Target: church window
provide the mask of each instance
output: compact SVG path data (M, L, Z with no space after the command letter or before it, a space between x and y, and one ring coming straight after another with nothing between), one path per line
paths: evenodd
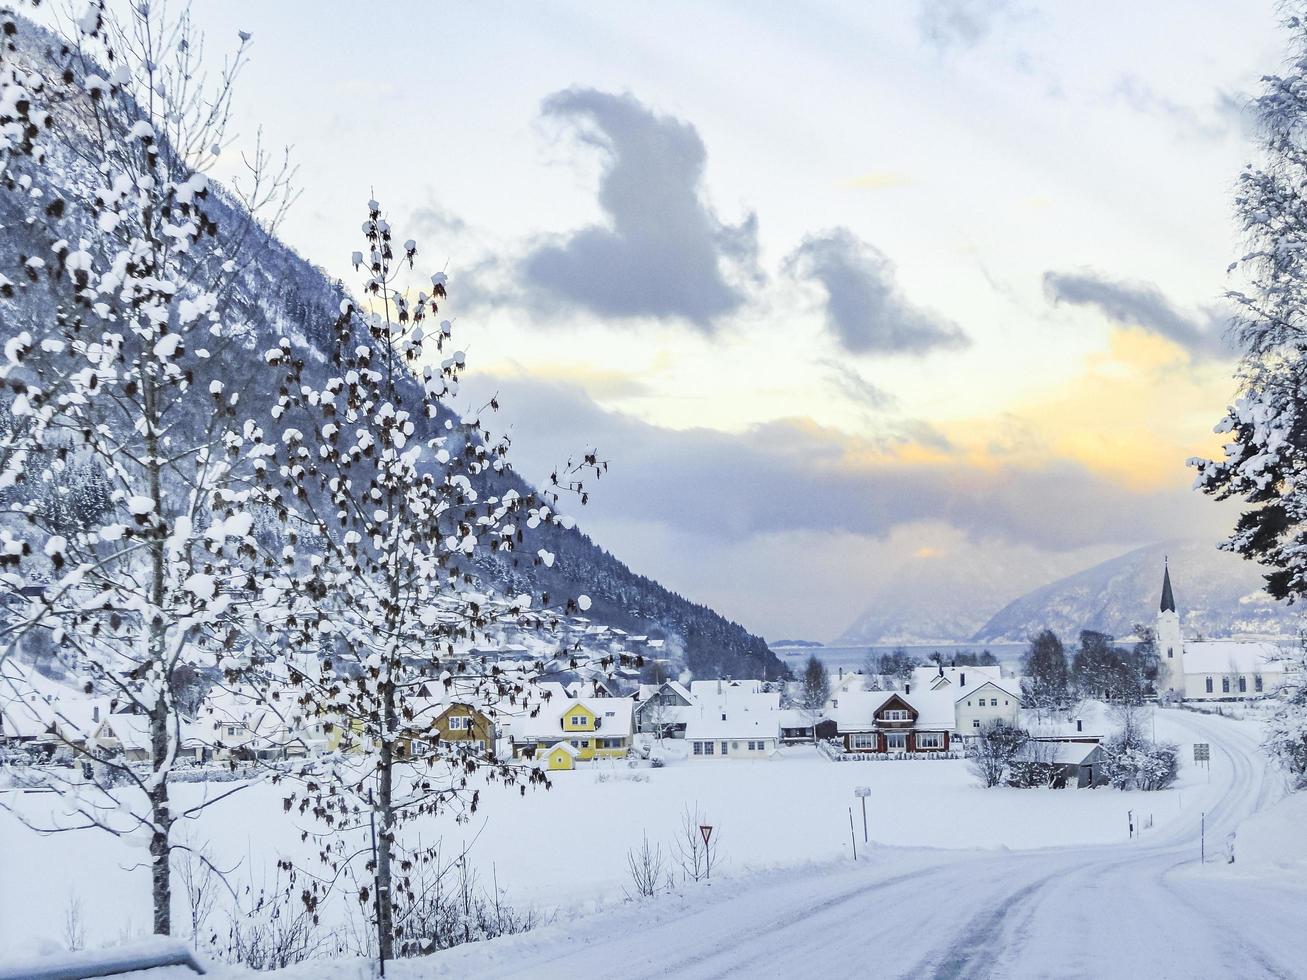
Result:
M1263 691L1263 679L1261 675L1254 675L1254 691L1260 693Z
M1240 693L1246 693L1247 689L1247 680L1245 675L1241 675L1238 679L1238 688Z
M1213 680L1210 676L1206 678L1206 693L1213 693Z
M1230 693L1230 679L1228 676L1222 678L1222 687L1223 693Z

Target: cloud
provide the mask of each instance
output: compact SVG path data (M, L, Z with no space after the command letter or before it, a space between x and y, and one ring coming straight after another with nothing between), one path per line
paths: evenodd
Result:
M1224 519L1212 502L1188 491L1187 480L1161 490L1127 486L1070 460L1047 458L1032 462L976 457L923 444L932 430L914 431L912 421L891 428L882 439L863 439L801 419L777 420L734 433L703 429L672 430L599 407L576 387L531 379L499 380L498 388L507 418L515 419L515 463L529 480L547 474L569 452L594 445L612 463L608 474L593 488L592 505L579 515L585 520L646 522L712 542L737 541L759 535L806 531L885 536L898 527L918 521L942 521L976 540L993 540L1058 551L1108 543L1127 543L1194 534L1194 529ZM638 555L622 553L639 568Z
M1160 93L1138 76L1126 75L1119 79L1112 94L1138 113L1165 121L1180 137L1219 142L1234 132L1247 139L1256 132L1256 118L1249 98L1228 91L1218 90L1210 106L1202 109L1175 100Z
M893 396L864 378L856 369L846 362L832 359L822 361L822 366L826 369L833 384L846 398L865 409L879 411L892 407L895 403Z
M573 125L580 141L605 153L598 201L608 221L551 239L533 249L521 263L521 275L528 289L606 317L680 318L711 334L718 319L740 307L746 298L738 280L757 279L757 220L752 212L739 225L722 224L704 198L702 184L706 155L705 145L692 124L656 113L630 95L615 95L591 89L573 88L550 95L542 102L542 115Z
M923 0L918 8L917 27L924 41L942 50L952 48L973 48L987 38L993 31L997 23L1012 16L1012 4L1007 0Z
M1179 310L1151 283L1113 280L1093 272L1066 273L1047 271L1043 278L1045 292L1051 301L1096 308L1110 319L1163 337L1181 346L1195 359L1229 357L1231 352L1223 340L1224 320L1216 310L1206 309L1197 317L1187 315Z
M936 314L913 306L902 295L895 280L894 266L885 255L844 228L837 228L806 237L786 261L792 274L819 282L826 289L826 322L842 346L851 353L895 353L921 355L935 349L954 349L967 346L970 341L956 324Z

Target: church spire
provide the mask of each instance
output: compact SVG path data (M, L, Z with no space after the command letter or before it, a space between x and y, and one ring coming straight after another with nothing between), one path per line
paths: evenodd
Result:
M1169 572L1169 561L1164 558L1164 576L1160 606L1160 611L1165 612L1175 612L1176 609Z

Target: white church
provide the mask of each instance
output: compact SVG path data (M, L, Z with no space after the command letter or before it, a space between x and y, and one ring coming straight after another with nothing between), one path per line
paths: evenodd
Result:
M1183 641L1168 565L1164 566L1162 593L1156 627L1156 643L1161 662L1157 685L1159 694L1189 700L1214 700L1258 697L1272 692L1283 684L1287 673L1293 666L1284 649L1271 642L1234 640Z

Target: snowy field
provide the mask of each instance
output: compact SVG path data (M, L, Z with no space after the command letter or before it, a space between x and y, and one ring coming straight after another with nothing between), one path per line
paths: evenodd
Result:
M681 761L659 768L631 768L624 764L553 774L551 790L532 790L523 798L494 786L486 790L482 811L465 824L432 821L417 828L426 840L440 835L446 855L470 846L470 859L485 884L496 879L511 903L561 915L588 914L623 903L629 883L625 855L644 835L670 853L686 805L700 808L721 844L718 882L762 872L851 859L849 807L859 848L866 856L855 786L869 786L868 831L875 851L886 846L954 850L1019 850L1122 842L1128 838L1127 810L1155 822L1145 835L1161 833L1168 823L1210 805L1222 789L1203 772L1186 766L1176 789L1158 793L1123 793L1112 790L1048 790L982 789L963 760L830 762L807 746L786 749L771 761ZM59 940L59 927L70 901L81 902L91 946L149 931L149 877L141 858L116 839L92 830L40 837L0 812L0 841L5 887L0 890L0 948L14 950ZM282 789L259 783L204 811L185 836L205 843L216 866L236 869L235 880L270 884L278 856L304 860L306 848L299 840L302 823L282 813ZM1161 711L1157 734L1180 741L1186 758L1192 738L1185 717ZM174 788L179 804L231 789L231 784L181 784ZM38 818L53 805L51 796L34 794L15 798L26 813Z

